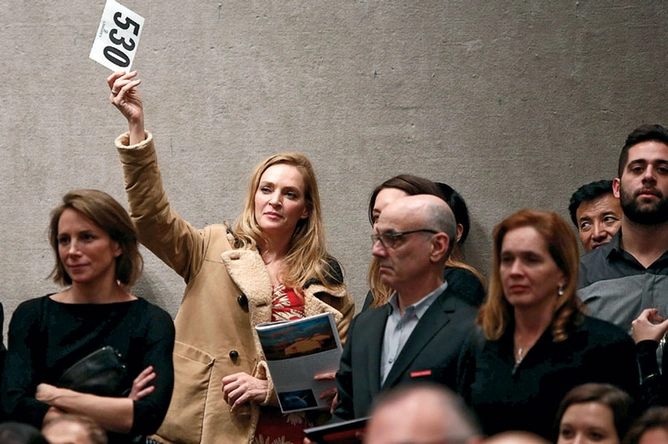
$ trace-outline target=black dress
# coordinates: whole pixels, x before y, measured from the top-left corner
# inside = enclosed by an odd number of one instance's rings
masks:
[[[458,390],[477,415],[486,434],[490,435],[509,430],[522,430],[535,433],[550,441],[554,438],[554,423],[559,404],[568,391],[578,385],[589,382],[610,383],[628,392],[633,396],[637,393],[639,380],[633,340],[621,329],[604,321],[585,316],[584,322],[570,330],[566,341],[554,342],[549,328],[528,352],[518,366],[515,362],[512,327],[497,341],[486,340],[480,329],[475,330],[467,341],[460,357],[458,371]]]
[[[148,366],[152,364],[157,377],[151,384],[156,388],[151,394],[134,403],[133,427],[129,435],[110,434],[110,443],[131,442],[132,436],[153,434],[158,429],[166,413],[171,397],[173,386],[173,372],[172,355],[174,340],[174,330],[172,318],[165,311],[141,298],[133,301],[105,304],[67,304],[54,301],[48,296],[26,301],[19,305],[11,319],[8,336],[8,350],[2,384],[2,408],[9,419],[30,424],[38,428],[42,427],[43,420],[50,406],[34,398],[37,385],[44,382],[54,386],[64,371],[82,358],[106,345],[113,346],[120,354],[127,367],[127,374],[124,386],[131,390],[133,379]]]

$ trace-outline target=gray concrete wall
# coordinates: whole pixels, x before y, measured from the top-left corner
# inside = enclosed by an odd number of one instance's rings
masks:
[[[141,73],[148,128],[155,136],[166,187],[174,207],[196,227],[234,218],[239,212],[251,168],[265,157],[280,150],[300,150],[310,156],[319,174],[330,250],[345,265],[350,291],[359,302],[364,298],[370,246],[366,208],[369,192],[380,182],[398,173],[411,173],[450,183],[467,198],[474,224],[466,252],[471,263],[488,273],[491,229],[503,217],[525,206],[553,209],[565,216],[569,196],[579,185],[592,180],[614,177],[617,157],[625,136],[641,122],[668,122],[666,107],[668,55],[668,3],[662,0],[398,1],[355,0],[211,1],[122,0],[123,4],[147,18],[134,67]],[[68,189],[84,187],[102,188],[125,204],[122,177],[112,140],[125,129],[124,120],[108,101],[107,69],[87,59],[105,1],[0,1],[0,143],[2,188],[0,192],[0,272],[6,316],[22,301],[58,289],[46,279],[54,261],[45,234],[50,211]],[[147,251],[144,277],[135,291],[175,313],[185,285]]]

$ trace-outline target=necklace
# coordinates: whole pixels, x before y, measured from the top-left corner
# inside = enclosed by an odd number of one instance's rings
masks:
[[[515,356],[515,366],[517,367],[523,360],[528,352],[534,345],[537,339],[535,339],[523,342],[515,338],[515,347],[516,351]]]

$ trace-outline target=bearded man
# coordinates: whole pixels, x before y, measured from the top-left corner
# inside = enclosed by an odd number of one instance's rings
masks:
[[[588,308],[590,315],[613,323],[631,332],[631,323],[646,308],[658,308],[657,321],[662,317],[668,317],[668,130],[660,125],[642,125],[629,135],[619,157],[618,174],[612,185],[614,197],[619,198],[623,213],[621,228],[609,243],[594,250],[581,258],[578,295]]]

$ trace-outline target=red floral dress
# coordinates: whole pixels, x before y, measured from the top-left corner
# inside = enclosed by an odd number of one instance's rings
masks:
[[[258,424],[255,433],[253,444],[302,444],[304,436],[303,430],[312,426],[316,423],[322,423],[316,419],[323,416],[322,412],[316,411],[291,413],[283,414],[278,407],[262,407]],[[304,318],[304,301],[303,296],[299,294],[293,289],[280,285],[273,287],[272,310],[271,322],[293,320]]]

